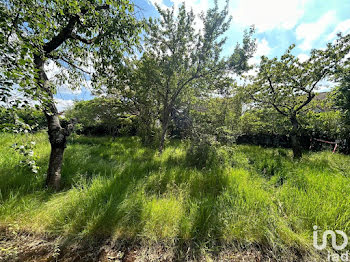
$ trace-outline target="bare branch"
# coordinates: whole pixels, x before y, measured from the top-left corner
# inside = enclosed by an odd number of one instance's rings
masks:
[[[64,57],[59,57],[59,59],[60,59],[69,65],[83,72],[84,73],[85,73],[90,75],[91,73],[81,68],[75,64],[68,60]]]
[[[84,73],[89,74],[90,76],[91,72],[89,72],[83,69],[77,65],[67,59],[66,57],[62,56],[58,56],[50,54],[48,55],[47,56],[47,57],[52,59],[61,60],[68,64],[69,65],[83,72]]]
[[[266,101],[260,100],[255,97],[254,96],[254,95],[249,92],[248,94],[249,94],[252,99],[256,102],[264,104],[267,104],[275,108],[277,112],[278,111],[281,114],[285,116],[287,116],[289,115],[285,113],[281,110],[278,107],[275,103]]]

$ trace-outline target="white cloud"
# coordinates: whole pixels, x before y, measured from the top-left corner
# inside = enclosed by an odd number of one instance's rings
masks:
[[[248,62],[248,63],[250,66],[254,66],[252,69],[245,73],[243,75],[246,77],[252,76],[256,76],[258,72],[258,69],[255,67],[260,63],[261,57],[262,56],[268,56],[271,52],[272,48],[269,45],[268,41],[264,38],[262,39],[257,41],[257,49],[255,54],[254,57],[250,58]],[[241,79],[240,81],[239,79],[239,84],[243,84],[245,80]]]
[[[185,1],[186,8],[187,10],[192,9],[194,13],[196,16],[195,21],[196,25],[195,26],[197,30],[199,30],[203,28],[203,24],[200,18],[199,19],[199,14],[202,12],[206,12],[209,8],[209,0],[185,0],[187,1],[181,0],[169,0],[174,7],[175,9],[175,15],[177,11],[179,6],[183,4]],[[162,9],[166,9],[171,8],[165,4],[163,0],[148,0],[149,2],[155,6],[156,4],[160,6]]]
[[[342,32],[340,33],[346,34],[350,33],[350,19],[348,19],[339,23],[331,34],[327,37],[327,41],[333,40],[336,37],[337,33]]]
[[[81,85],[81,87],[83,87],[88,90],[91,91],[92,91],[93,88],[91,79],[87,80],[88,79],[84,79]]]
[[[257,48],[256,55],[260,57],[264,55],[266,56],[267,55],[271,52],[271,47],[269,45],[268,41],[264,38],[262,39],[257,41]]]
[[[72,89],[68,86],[64,84],[64,85],[59,86],[57,89],[57,94],[67,94],[78,95],[82,93],[82,89],[81,88],[73,89]]]
[[[192,8],[194,12],[194,13],[198,14],[203,11],[206,11],[209,7],[209,0],[185,0],[187,1],[179,0],[169,0],[175,8],[175,11],[179,9],[178,8],[184,1],[186,6],[187,7]],[[162,9],[166,9],[170,7],[164,3],[164,0],[149,0],[149,2],[155,6],[156,4],[159,5]]]
[[[292,29],[297,23],[299,19],[303,16],[304,12],[304,7],[307,0],[290,0],[286,1],[280,0],[241,0],[236,4],[234,3],[231,9],[231,13],[233,17],[233,22],[245,27],[251,26],[253,24],[257,27],[258,32],[262,32],[270,30],[277,28],[282,29]]]
[[[56,98],[54,99],[57,107],[58,111],[60,111],[60,112],[69,108],[73,106],[74,102],[73,100],[66,100],[58,98]]]
[[[337,82],[331,81],[328,79],[324,79],[326,80],[322,80],[318,85],[316,90],[314,91],[319,92],[328,92],[332,90],[337,86]]]
[[[322,16],[319,20],[313,23],[303,24],[299,25],[296,29],[296,36],[298,40],[303,40],[303,41],[298,47],[303,50],[310,50],[315,40],[319,39],[329,26],[331,25],[335,22],[336,18],[336,13],[334,10],[328,12]]]
[[[247,62],[251,65],[259,64],[261,56],[267,56],[269,55],[271,51],[271,47],[269,45],[268,41],[264,38],[262,39],[257,41],[257,49],[255,55]]]
[[[300,53],[302,54],[300,54],[297,56],[298,58],[301,62],[305,62],[306,60],[310,58],[310,56],[306,54]]]
[[[55,61],[49,60],[49,62],[44,64],[45,71],[47,76],[50,81],[54,79],[60,72],[61,74],[62,69],[54,62]]]
[[[233,22],[238,24],[244,27],[248,27],[254,24],[259,32],[271,30],[275,28],[292,29],[297,23],[299,19],[303,16],[305,3],[310,0],[291,0],[287,1],[277,0],[242,0],[238,1],[234,1],[230,2],[230,13],[233,17]],[[175,8],[175,11],[185,1],[186,6],[192,8],[195,14],[198,14],[204,11],[205,12],[210,6],[210,0],[169,0]],[[154,5],[158,5],[163,9],[170,8],[165,4],[165,0],[148,0],[148,2]],[[196,20],[198,29],[202,26],[198,18]],[[219,1],[221,5],[225,1]]]
[[[157,5],[161,7],[162,9],[166,9],[167,7],[163,2],[163,0],[148,0],[148,2],[155,6]]]
[[[83,74],[79,80],[70,78],[67,67],[59,66],[55,61],[49,60],[45,65],[45,71],[50,82],[57,86],[57,94],[67,94],[78,95],[82,93],[82,88],[85,88],[92,91],[92,84],[91,79],[88,74]],[[92,59],[90,56],[87,61],[87,65],[81,68],[91,74],[96,71],[93,66]],[[64,75],[66,79],[60,81],[59,75]]]

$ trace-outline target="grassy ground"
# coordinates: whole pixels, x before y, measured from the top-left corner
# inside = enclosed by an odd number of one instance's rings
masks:
[[[40,169],[37,175],[17,165],[21,157],[9,148],[15,141],[20,142],[24,137],[0,133],[0,223],[10,228],[40,233],[49,233],[75,239],[109,238],[136,241],[146,246],[158,243],[171,247],[193,246],[202,253],[216,251],[225,245],[233,249],[242,250],[253,247],[264,251],[277,258],[292,255],[316,257],[312,243],[313,226],[317,225],[323,229],[341,229],[350,235],[350,157],[328,152],[308,153],[298,162],[291,161],[291,152],[283,149],[265,149],[254,146],[237,146],[230,148],[221,148],[218,160],[202,170],[194,167],[187,162],[185,144],[175,141],[171,142],[160,157],[154,149],[142,147],[137,138],[119,138],[115,140],[110,138],[72,137],[66,150],[63,168],[63,190],[58,193],[48,191],[43,188],[49,153],[49,146],[46,134],[36,134],[33,138],[37,142],[35,152]]]

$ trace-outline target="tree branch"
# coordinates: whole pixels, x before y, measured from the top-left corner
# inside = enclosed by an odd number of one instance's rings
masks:
[[[68,37],[72,39],[78,40],[83,43],[87,44],[91,44],[94,43],[99,36],[93,37],[95,38],[87,39],[81,36],[76,34],[77,33],[71,32],[70,36]]]
[[[285,113],[281,110],[280,110],[276,104],[272,102],[269,102],[257,99],[258,98],[254,97],[254,95],[250,93],[248,93],[253,100],[259,103],[266,104],[268,104],[274,107],[276,110],[277,111],[281,114],[285,116],[287,116],[289,115]]]
[[[12,26],[7,35],[6,39],[7,43],[9,41],[9,37],[10,37],[13,31],[13,28],[17,28],[17,22],[19,18],[19,15],[21,11],[21,10],[22,9],[18,10],[18,12],[16,16],[13,20],[12,22]]]
[[[315,94],[313,94],[310,92],[309,94],[308,92],[308,96],[307,100],[303,101],[305,102],[301,104],[295,111],[296,112],[300,111],[303,107],[310,103],[315,96]]]
[[[280,110],[276,104],[276,93],[274,88],[270,77],[269,76],[267,77],[269,84],[269,86],[273,94],[273,102],[268,103],[273,106],[277,111],[283,115],[288,116],[288,114],[284,113],[281,109]],[[289,109],[288,106],[287,109]]]
[[[66,57],[59,57],[59,59],[60,59],[69,65],[83,72],[84,73],[88,74],[90,75],[91,73],[81,68],[65,58]]]
[[[48,55],[47,56],[47,57],[52,59],[61,60],[68,64],[69,65],[83,72],[84,73],[89,74],[90,76],[91,72],[89,72],[83,69],[67,59],[67,58],[63,56],[59,56],[50,54]]]
[[[329,71],[328,69],[325,69],[323,73],[321,75],[318,80],[316,80],[314,84],[313,83],[311,90],[310,88],[310,93],[313,91],[316,86],[326,75]]]
[[[81,14],[77,14],[73,16],[69,19],[68,24],[61,29],[61,31],[42,47],[46,55],[49,54],[57,48],[65,41],[69,38],[70,38],[75,26],[79,22],[80,16],[81,15],[85,15],[88,11],[86,8],[81,10]],[[109,5],[103,5],[95,8],[97,11],[107,9],[109,9]]]
[[[57,48],[65,41],[69,38],[75,26],[79,19],[79,17],[80,16],[76,15],[71,18],[70,19],[67,25],[60,31],[58,35],[54,36],[51,40],[44,45],[43,49],[46,55],[49,54]]]
[[[320,76],[312,85],[311,89],[305,92],[309,93],[308,94],[308,98],[294,111],[296,112],[300,111],[300,110],[312,101],[312,99],[316,96],[312,92],[315,88],[318,83],[322,80],[329,71],[328,67],[327,69],[324,70]]]

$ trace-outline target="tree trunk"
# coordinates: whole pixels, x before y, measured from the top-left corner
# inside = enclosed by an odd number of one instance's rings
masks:
[[[35,55],[34,60],[35,65],[38,70],[37,83],[38,81],[39,91],[43,94],[41,102],[42,102],[43,110],[47,120],[49,140],[50,141],[51,149],[48,171],[47,172],[46,186],[55,190],[59,190],[60,186],[61,176],[61,169],[63,161],[64,150],[66,146],[67,137],[68,137],[73,129],[73,123],[70,123],[63,127],[61,125],[59,117],[58,111],[54,102],[53,93],[50,86],[49,81],[46,74],[44,70],[44,61],[39,55]]]
[[[292,146],[293,154],[293,158],[296,159],[300,159],[302,156],[302,148],[300,144],[300,141],[298,135],[292,134],[291,137]]]
[[[302,148],[300,143],[299,128],[299,123],[295,115],[293,115],[290,120],[291,120],[292,126],[291,141],[293,153],[293,158],[296,159],[300,159],[302,156]]]
[[[63,156],[65,147],[59,146],[52,144],[51,145],[51,151],[49,163],[49,166],[47,174],[46,182],[46,186],[53,189],[57,191],[60,187],[61,175],[61,169],[63,161]]]
[[[55,190],[59,190],[60,186],[61,176],[61,167],[62,167],[64,151],[66,147],[67,138],[71,131],[72,127],[69,125],[65,128],[62,127],[59,119],[58,114],[52,115],[46,115],[48,126],[48,131],[49,139],[51,146],[51,151],[48,170],[47,173],[46,186]]]
[[[163,114],[162,129],[160,142],[159,149],[159,153],[161,154],[164,148],[164,147],[166,136],[168,129],[170,114],[170,110],[167,108],[165,108]]]

